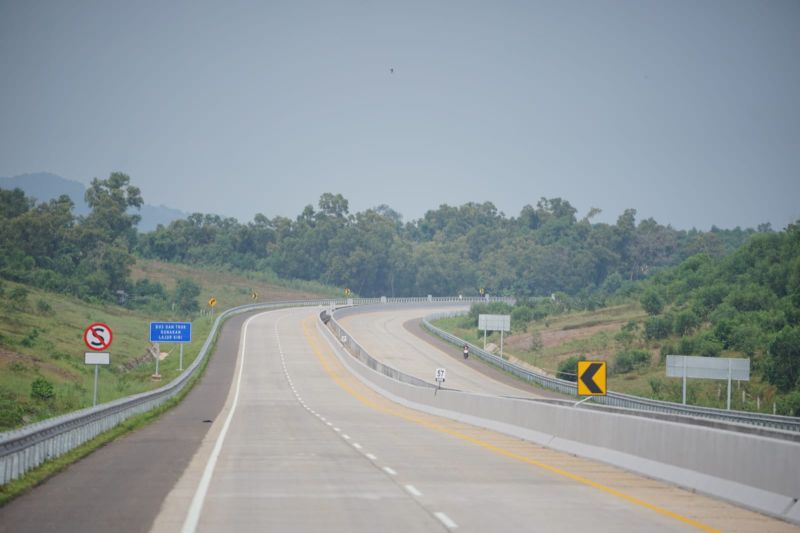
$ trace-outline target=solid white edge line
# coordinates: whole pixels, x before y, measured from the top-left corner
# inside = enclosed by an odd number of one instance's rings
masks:
[[[458,528],[457,524],[450,519],[445,513],[441,512],[434,512],[434,516],[442,522],[447,528],[452,529]]]
[[[251,317],[245,322],[241,350],[241,361],[237,378],[235,395],[230,411],[221,430],[205,468],[196,492],[193,498],[181,531],[185,533],[194,533],[196,530],[215,466],[221,451],[227,433],[238,404],[245,361],[245,354],[248,326],[253,319],[265,313],[261,313]]]

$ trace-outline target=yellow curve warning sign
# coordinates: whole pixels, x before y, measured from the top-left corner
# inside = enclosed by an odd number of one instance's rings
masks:
[[[577,365],[577,389],[578,395],[585,396],[598,396],[607,394],[607,363],[603,361],[579,361]]]

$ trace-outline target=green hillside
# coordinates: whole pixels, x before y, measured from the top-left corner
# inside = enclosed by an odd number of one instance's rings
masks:
[[[512,333],[506,340],[506,353],[522,362],[569,379],[578,357],[607,360],[610,364],[609,386],[612,390],[671,401],[681,401],[681,380],[665,378],[665,356],[669,354],[751,358],[751,382],[736,384],[732,404],[733,409],[756,410],[800,416],[800,225],[795,224],[780,232],[753,235],[746,244],[727,256],[717,257],[701,254],[690,257],[677,266],[660,271],[650,279],[609,296],[610,305],[596,310],[578,310],[581,302],[564,295],[554,299],[524,300],[513,307],[498,304],[474,306],[470,316],[440,321],[438,325],[479,345],[482,341],[481,332],[477,332],[477,315],[480,311],[512,314]],[[688,390],[689,403],[725,408],[725,384],[719,381],[691,380]],[[500,344],[496,333],[488,337],[491,343]]]
[[[178,376],[178,345],[162,345],[161,350],[169,354],[160,363],[161,381],[152,380],[155,361],[148,353],[150,321],[190,320],[193,325],[193,342],[185,346],[184,367],[196,356],[211,327],[211,317],[203,311],[189,315],[173,310],[170,300],[179,280],[189,280],[200,288],[196,300],[198,309],[207,310],[207,300],[211,295],[218,299],[217,310],[253,302],[251,295],[254,290],[260,301],[302,299],[339,293],[333,289],[320,287],[303,287],[296,283],[269,283],[255,277],[139,259],[132,269],[132,278],[163,286],[168,300],[159,304],[151,302],[135,307],[87,301],[8,281],[0,281],[0,431],[92,405],[93,367],[84,364],[84,354],[87,350],[82,339],[83,330],[92,322],[104,322],[114,330],[113,342],[109,350],[112,365],[100,368],[98,401],[102,402],[155,388]]]

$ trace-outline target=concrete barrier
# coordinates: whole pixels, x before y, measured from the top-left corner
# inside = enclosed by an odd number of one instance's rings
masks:
[[[434,394],[431,389],[399,382],[372,370],[348,354],[331,332],[318,320],[318,326],[343,364],[369,387],[390,399],[408,407],[498,431],[558,450],[607,463],[735,503],[742,506],[800,524],[800,443],[676,422],[582,409],[532,400],[488,396],[443,389]]]

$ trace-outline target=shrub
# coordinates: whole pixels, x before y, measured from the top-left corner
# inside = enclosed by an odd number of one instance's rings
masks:
[[[674,333],[681,336],[689,335],[696,329],[699,324],[699,318],[692,310],[689,309],[682,311],[676,315],[674,323]]]
[[[771,384],[776,385],[781,392],[787,392],[796,387],[800,378],[800,327],[791,328],[787,326],[777,334],[774,340],[770,343],[768,351],[769,355],[766,370],[766,376]]]
[[[0,399],[0,431],[11,429],[21,424],[23,420],[23,410],[19,403],[14,399],[12,395],[3,395]]]
[[[28,289],[21,287],[17,287],[12,290],[9,294],[9,300],[13,308],[20,310],[20,309],[24,309],[27,305],[27,300],[29,293]]]
[[[669,316],[657,317],[659,316],[652,316],[645,321],[644,328],[644,337],[649,340],[666,338],[672,333],[672,318]]]
[[[9,371],[16,373],[22,373],[27,371],[28,367],[23,363],[15,360],[10,363],[7,367]]]
[[[572,356],[560,362],[557,369],[557,377],[568,381],[577,382],[577,365],[578,361],[584,361],[587,359],[582,355],[580,356]]]
[[[628,350],[617,353],[614,363],[614,373],[626,373],[631,371],[648,365],[650,361],[650,355],[647,351],[639,350]]]
[[[694,292],[694,307],[698,315],[705,316],[720,304],[729,292],[729,287],[723,284],[719,283],[714,285],[701,287]]]
[[[538,332],[534,332],[531,337],[530,346],[530,350],[534,352],[538,352],[542,350],[543,346],[542,335]]]
[[[512,329],[517,330],[524,330],[528,323],[532,321],[534,317],[534,311],[531,307],[523,306],[521,307],[515,307],[511,313]]]
[[[53,310],[51,305],[47,302],[45,300],[39,299],[36,304],[36,308],[38,313],[44,315],[48,315],[52,314]]]
[[[631,331],[626,331],[623,329],[616,333],[614,336],[615,341],[628,347],[633,343],[634,339],[634,335]]]
[[[697,336],[695,339],[692,354],[707,357],[718,357],[723,349],[723,343],[716,338],[711,332],[707,331]]]
[[[513,307],[503,302],[491,302],[487,303],[476,303],[472,304],[468,315],[472,318],[474,324],[477,324],[479,315],[482,314],[493,314],[508,315],[512,313]]]
[[[200,307],[197,300],[201,292],[201,287],[196,283],[190,279],[186,278],[182,278],[177,280],[175,292],[175,299],[179,312],[184,315],[188,315],[199,311]]]
[[[775,302],[775,296],[767,288],[752,284],[744,286],[736,286],[728,295],[724,300],[737,310],[741,312],[762,310],[771,308]]]
[[[642,297],[640,301],[643,308],[648,314],[652,316],[660,313],[664,306],[664,302],[660,295],[653,289],[648,289]]]
[[[638,328],[638,324],[637,322],[633,320],[629,320],[621,329],[626,332],[635,332]]]
[[[27,347],[32,347],[36,341],[38,337],[40,332],[37,328],[33,328],[30,333],[29,333],[24,337],[20,340],[20,345]]]
[[[777,410],[779,414],[791,416],[800,416],[800,390],[796,390],[786,395],[780,396],[777,399]]]
[[[53,385],[49,381],[42,377],[39,377],[32,382],[30,396],[35,400],[48,401],[54,398],[55,394]]]

